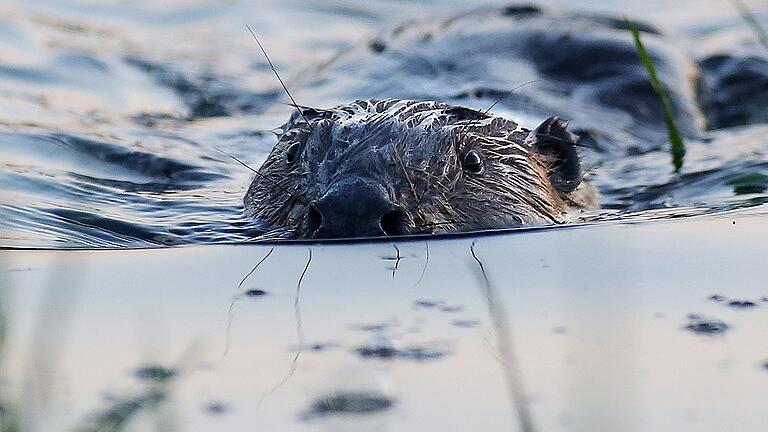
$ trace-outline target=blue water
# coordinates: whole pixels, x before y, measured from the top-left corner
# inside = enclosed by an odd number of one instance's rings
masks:
[[[251,3],[224,0],[208,2],[178,0],[160,3],[145,1],[4,1],[0,10],[0,246],[42,248],[142,247],[180,244],[253,241],[264,227],[243,215],[242,199],[252,174],[217,150],[233,153],[255,168],[263,161],[276,139],[271,131],[290,115],[291,108],[280,103],[284,98],[259,51],[242,25],[249,23],[260,35],[289,84],[312,66],[406,20],[446,18],[469,8],[456,0],[355,2],[261,1]],[[595,162],[586,157],[590,180],[599,188],[604,211],[586,215],[584,220],[675,217],[756,205],[767,202],[768,126],[755,125],[721,130],[689,144],[687,162],[680,176],[673,174],[667,152],[659,151]],[[571,3],[562,1],[542,3],[642,17],[672,32],[696,55],[717,43],[739,49],[755,49],[755,37],[728,1],[682,1],[672,6],[659,0],[637,5],[622,1]],[[748,3],[765,22],[766,5]],[[329,95],[319,103],[331,105],[347,102]]]

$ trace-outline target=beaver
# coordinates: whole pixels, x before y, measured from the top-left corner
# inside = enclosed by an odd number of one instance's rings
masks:
[[[525,129],[513,121],[481,111],[434,101],[386,99],[382,100],[361,100],[327,109],[300,107],[283,126],[276,146],[258,171],[244,199],[249,214],[276,227],[286,228],[293,239],[389,236],[441,231],[486,229],[563,222],[570,210],[594,205],[594,193],[582,180],[577,137],[566,128],[567,122],[553,116],[533,130]]]
[[[485,8],[443,20],[405,23],[302,74],[291,86],[300,90],[302,103],[282,128],[277,144],[260,169],[244,199],[246,212],[295,238],[359,237],[514,227],[567,222],[575,210],[596,207],[596,188],[583,179],[582,156],[592,166],[664,149],[668,145],[663,106],[638,55],[628,28],[637,27],[654,63],[659,80],[667,90],[678,128],[684,137],[698,139],[723,123],[711,112],[737,112],[739,104],[720,102],[719,111],[708,108],[707,95],[712,92],[711,68],[696,64],[684,50],[652,25],[610,16],[544,9],[534,5],[513,5],[499,8]],[[487,107],[492,101],[527,126],[470,106]],[[506,97],[508,89],[527,80],[536,82]],[[340,100],[358,100],[327,109],[311,108]],[[600,187],[599,177],[591,181]]]

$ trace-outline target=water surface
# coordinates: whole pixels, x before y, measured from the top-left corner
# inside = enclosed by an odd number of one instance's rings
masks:
[[[308,2],[174,1],[165,3],[79,0],[25,2],[11,0],[0,6],[0,159],[0,217],[0,245],[9,247],[68,248],[132,247],[247,241],[258,236],[265,227],[243,216],[241,200],[252,174],[216,150],[225,150],[255,167],[263,161],[276,140],[272,131],[287,119],[291,111],[266,63],[242,25],[248,23],[261,35],[277,66],[295,90],[295,98],[330,107],[356,97],[338,92],[318,97],[311,88],[302,89],[298,84],[316,65],[407,20],[440,19],[469,10],[465,4],[454,0],[379,2]],[[654,217],[667,217],[669,207],[684,215],[755,205],[765,202],[768,173],[765,126],[755,125],[723,130],[690,142],[688,160],[680,176],[674,175],[665,150],[606,159],[584,155],[590,179],[601,191],[602,218],[634,218],[636,212],[658,211]],[[672,3],[655,1],[638,4],[622,1],[573,3],[552,1],[543,5],[632,16],[655,23],[671,35],[669,45],[683,45],[694,59],[722,50],[764,55],[750,30],[729,2],[696,0]],[[534,128],[536,119],[505,110],[502,103],[496,111]],[[760,19],[765,18],[765,5],[749,3]],[[487,107],[487,99],[463,101],[470,106]],[[336,88],[345,88],[345,76],[336,76]],[[525,80],[521,77],[510,77],[510,84]]]

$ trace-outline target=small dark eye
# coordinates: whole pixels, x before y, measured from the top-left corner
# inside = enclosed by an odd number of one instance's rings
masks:
[[[481,158],[478,153],[474,150],[470,150],[464,155],[462,163],[462,168],[465,170],[476,174],[481,172],[483,167]]]
[[[294,143],[290,145],[286,151],[286,159],[288,163],[293,163],[298,155],[300,148],[300,144],[298,143]]]

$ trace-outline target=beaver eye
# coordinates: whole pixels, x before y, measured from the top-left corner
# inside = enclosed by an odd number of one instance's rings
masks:
[[[474,150],[469,150],[464,156],[462,163],[462,168],[465,170],[476,174],[482,172],[482,161],[478,153]]]
[[[295,160],[299,152],[300,148],[300,147],[299,143],[294,143],[290,145],[286,151],[286,159],[288,163],[293,163]]]

